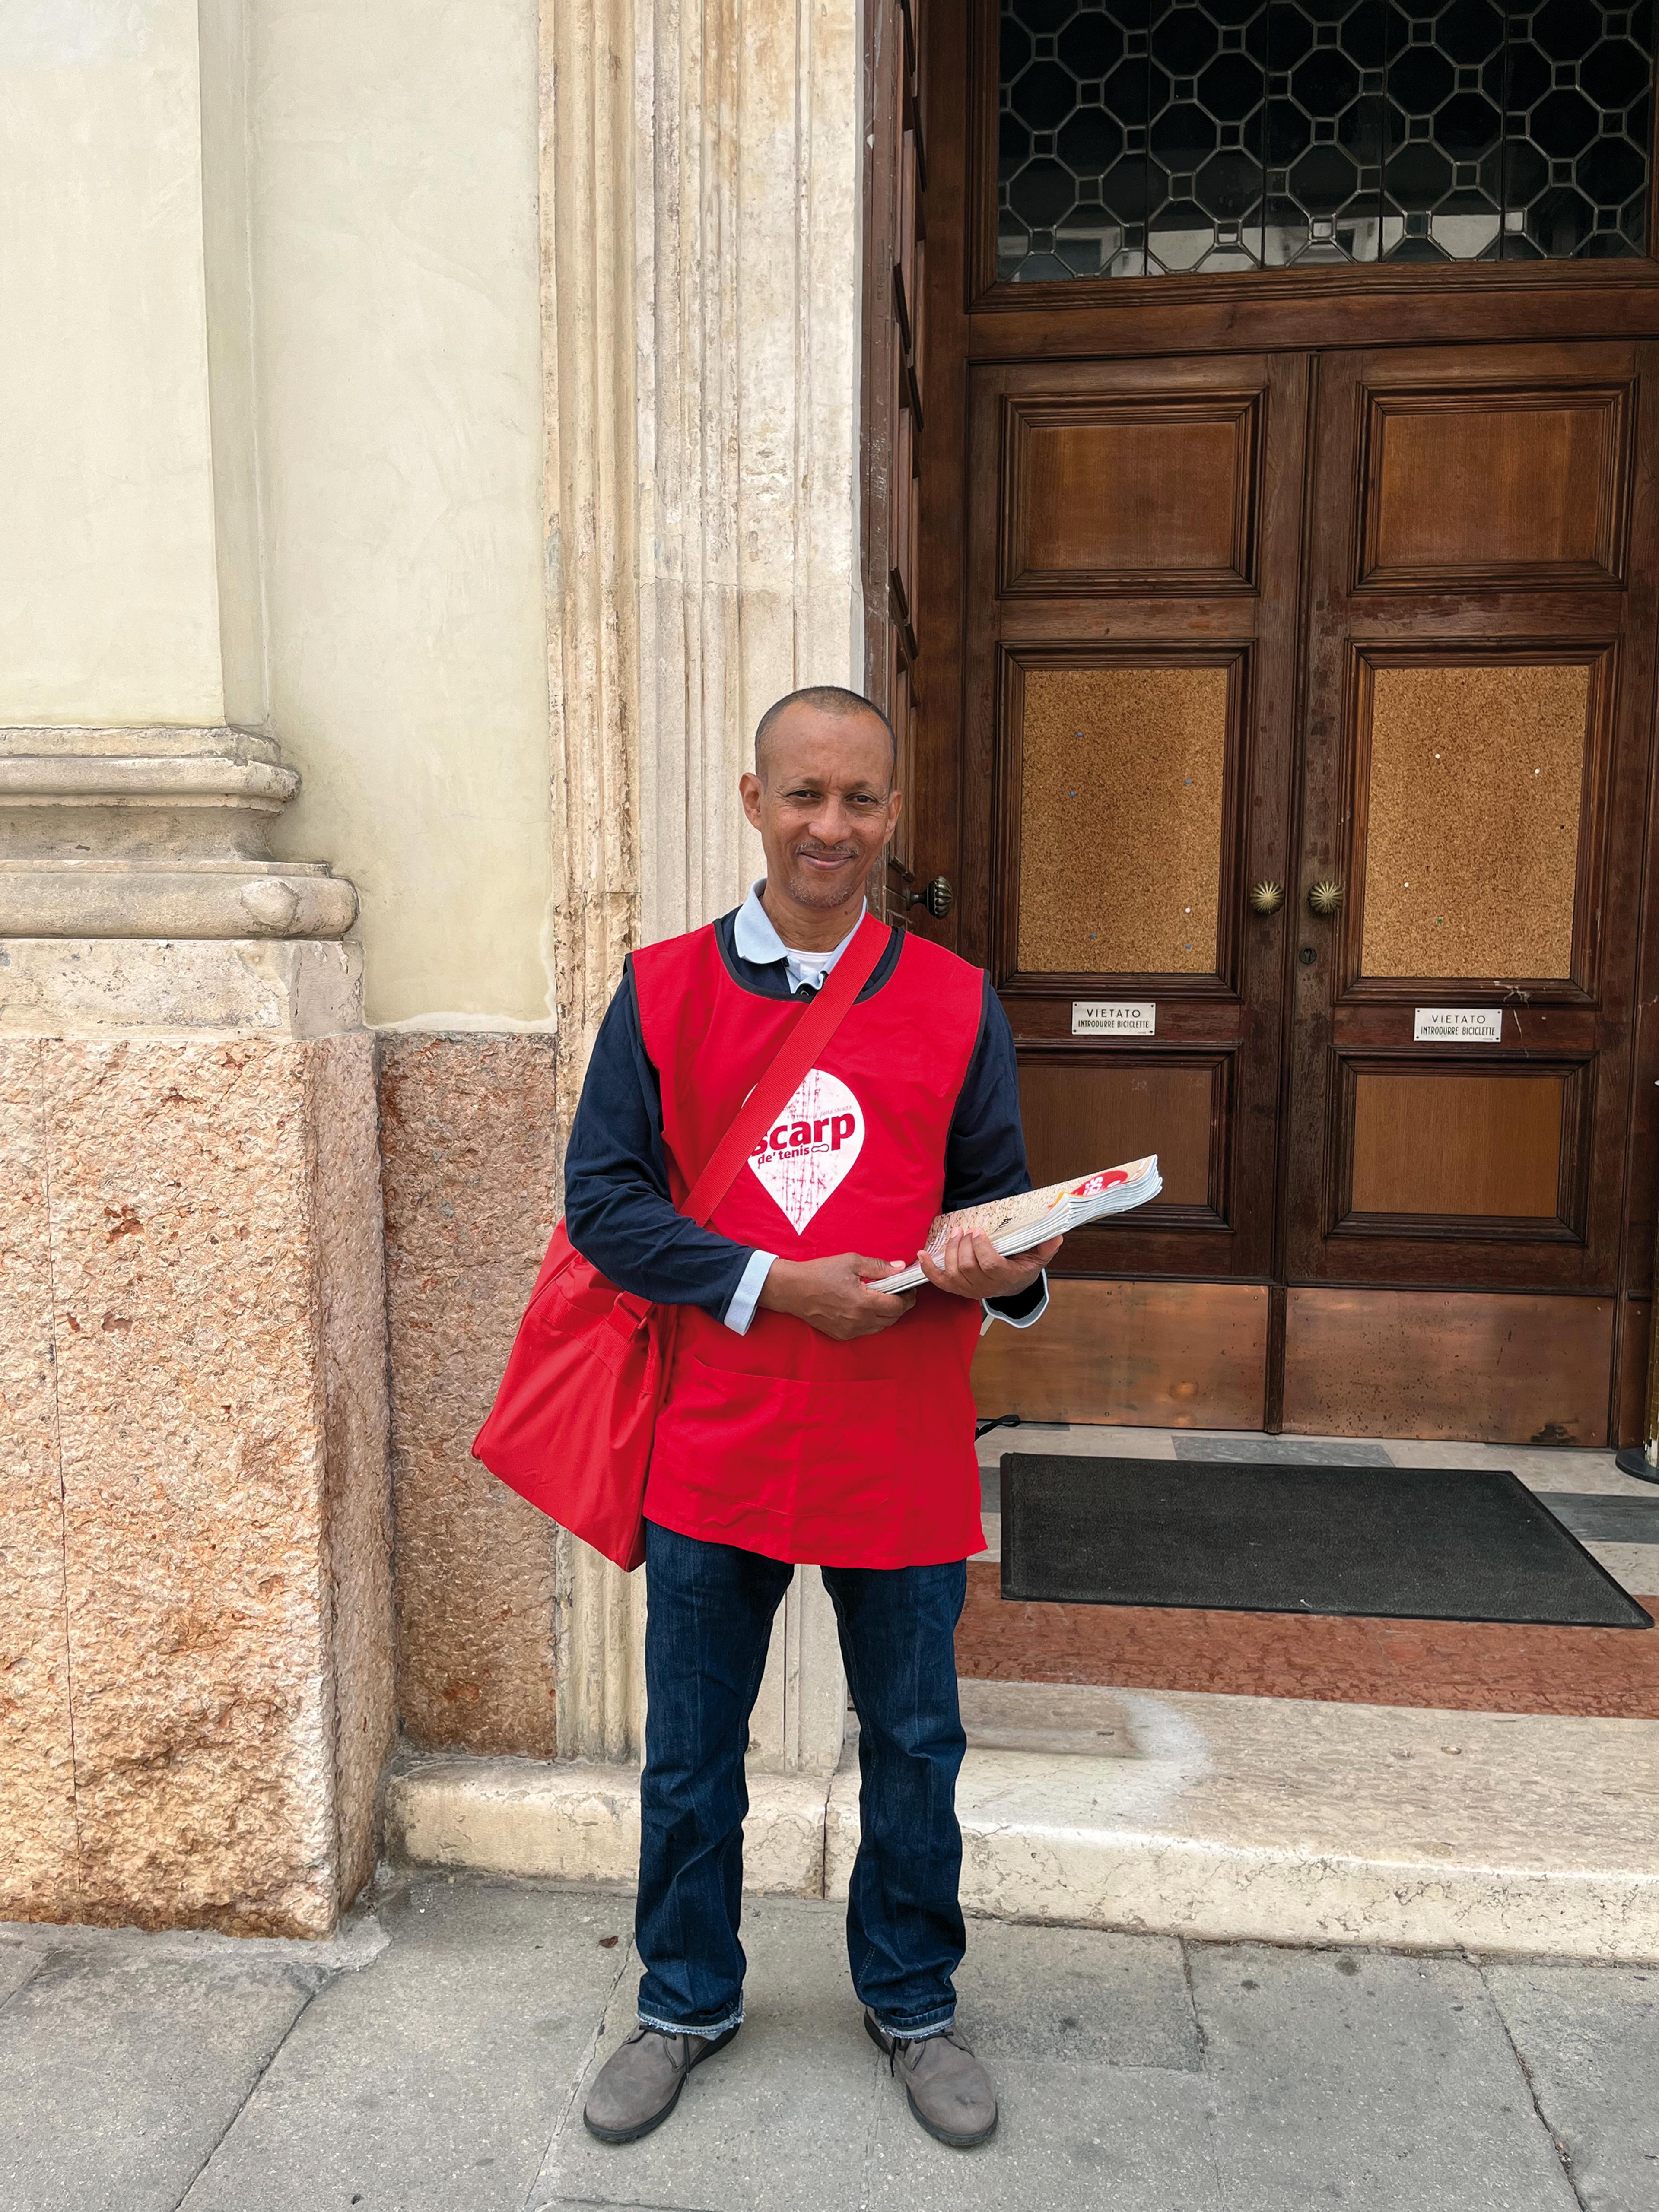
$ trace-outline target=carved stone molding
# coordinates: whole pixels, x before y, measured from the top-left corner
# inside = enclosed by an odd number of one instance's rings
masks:
[[[300,786],[270,737],[231,726],[10,726],[0,732],[0,1030],[40,1031],[245,1027],[293,1036],[315,1036],[361,1026],[361,954],[340,942],[357,916],[356,890],[323,863],[274,860],[268,830]]]
[[[805,682],[859,683],[862,668],[855,472],[860,348],[859,33],[856,0],[550,0],[542,10],[543,261],[552,763],[560,888],[555,927],[562,1097],[573,1097],[628,949],[703,922],[741,896],[759,859],[735,793],[755,721],[774,698]],[[562,1536],[559,1747],[565,1757],[637,1758],[642,1705],[643,1576],[625,1578]],[[809,1572],[787,1597],[756,1725],[763,1759],[789,1766],[834,1765],[845,1701],[826,1599]]]
[[[341,939],[356,917],[356,890],[323,864],[275,860],[268,852],[268,828],[300,787],[273,740],[254,732],[227,727],[140,729],[17,727],[0,729],[0,937]]]

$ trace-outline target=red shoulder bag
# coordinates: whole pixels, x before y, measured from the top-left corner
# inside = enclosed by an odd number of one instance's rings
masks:
[[[675,1310],[617,1289],[574,1249],[560,1219],[517,1333],[492,1410],[472,1443],[472,1454],[507,1486],[622,1568],[633,1570],[644,1558],[644,1499],[655,1424],[672,1358]],[[858,933],[782,1043],[696,1179],[680,1212],[699,1224],[706,1224],[748,1156],[793,1097],[872,973],[889,942],[888,928],[867,914]]]

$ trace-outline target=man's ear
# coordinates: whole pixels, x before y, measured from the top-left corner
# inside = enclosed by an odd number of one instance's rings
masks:
[[[744,772],[740,777],[739,791],[746,818],[757,831],[761,828],[760,806],[763,787],[760,777],[753,772]]]

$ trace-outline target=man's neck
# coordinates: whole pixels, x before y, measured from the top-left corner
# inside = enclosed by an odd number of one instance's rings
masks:
[[[847,938],[858,923],[866,896],[863,884],[847,900],[830,908],[804,906],[776,889],[769,877],[761,896],[761,903],[782,942],[789,950],[809,952],[830,952]]]

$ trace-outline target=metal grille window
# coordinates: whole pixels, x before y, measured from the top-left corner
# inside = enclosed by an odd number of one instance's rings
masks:
[[[1510,9],[1479,0],[1001,0],[998,264],[1002,279],[1024,282],[1348,263],[1633,257],[1646,252],[1655,0],[1628,7],[1560,0]]]

